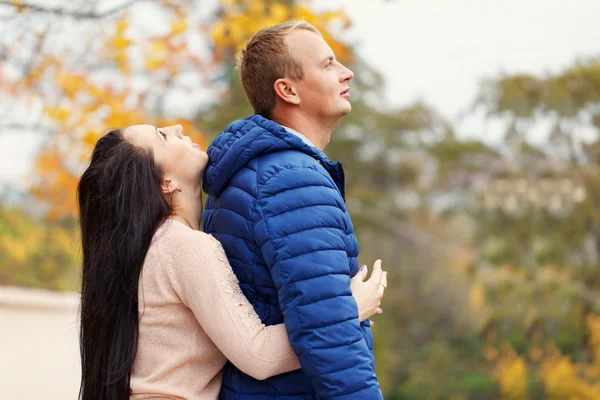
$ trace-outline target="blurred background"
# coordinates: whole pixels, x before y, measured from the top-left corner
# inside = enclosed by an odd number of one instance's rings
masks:
[[[109,128],[147,122],[159,126],[179,123],[204,148],[228,123],[251,113],[232,63],[235,54],[258,28],[299,17],[318,27],[340,60],[354,70],[351,99],[354,109],[334,133],[326,154],[346,165],[347,200],[361,248],[361,263],[368,264],[381,257],[391,282],[374,328],[377,372],[386,399],[395,400],[575,400],[600,399],[600,32],[597,28],[600,3],[594,0],[563,1],[555,0],[310,0],[178,0],[23,0],[0,0],[0,393],[6,399],[75,399],[78,391],[77,296],[81,257],[77,227],[75,187],[97,138]]]

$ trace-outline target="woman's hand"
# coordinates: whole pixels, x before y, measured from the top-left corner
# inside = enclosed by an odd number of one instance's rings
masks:
[[[353,296],[357,302],[359,314],[359,319],[361,322],[374,315],[383,313],[379,307],[387,284],[387,272],[381,270],[381,260],[377,260],[374,264],[371,276],[367,281],[364,281],[368,273],[368,269],[366,265],[362,266],[358,273],[351,280],[351,288]],[[371,320],[371,326],[375,325]]]

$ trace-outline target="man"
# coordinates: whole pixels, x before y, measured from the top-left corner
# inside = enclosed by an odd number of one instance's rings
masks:
[[[256,114],[231,124],[217,137],[208,150],[210,160],[204,176],[204,189],[209,195],[203,217],[204,231],[212,234],[222,243],[245,296],[250,300],[263,323],[269,325],[285,322],[291,344],[299,358],[302,369],[261,381],[254,380],[228,363],[225,369],[220,399],[382,399],[381,393],[375,373],[370,322],[359,323],[356,304],[352,298],[349,284],[351,276],[357,273],[358,248],[351,221],[344,204],[344,173],[340,164],[329,161],[323,152],[333,130],[351,109],[349,86],[353,73],[339,62],[317,29],[305,22],[288,22],[262,29],[253,36],[238,59],[242,85]]]

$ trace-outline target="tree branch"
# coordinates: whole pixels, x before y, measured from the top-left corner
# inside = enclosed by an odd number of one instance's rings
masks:
[[[87,12],[67,10],[63,8],[49,8],[36,4],[22,3],[9,0],[0,0],[0,6],[11,6],[21,10],[23,9],[46,14],[50,14],[78,19],[101,19],[107,17],[127,8],[136,3],[148,0],[130,0],[112,8],[102,12],[95,12],[91,11]]]

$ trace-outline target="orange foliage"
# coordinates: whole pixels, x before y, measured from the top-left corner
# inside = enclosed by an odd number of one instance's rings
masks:
[[[127,37],[128,21],[125,17],[114,21],[113,33],[106,38],[102,54],[104,61],[114,63],[115,68],[111,73],[121,85],[99,80],[92,71],[73,71],[50,55],[37,64],[28,80],[30,86],[15,84],[21,89],[29,90],[32,81],[42,79],[51,80],[57,91],[57,100],[44,102],[43,112],[56,127],[57,133],[49,145],[39,154],[32,176],[31,194],[49,205],[48,218],[57,219],[72,216],[76,213],[75,195],[77,179],[83,165],[87,160],[93,146],[102,133],[108,129],[144,123],[162,126],[182,124],[186,133],[206,147],[207,141],[204,135],[196,129],[192,121],[152,115],[145,110],[144,101],[149,92],[136,90],[127,78],[132,72],[128,51],[131,46],[147,48],[145,65],[146,73],[150,75],[156,70],[166,69],[170,77],[176,75],[178,64],[182,58],[189,57],[194,63],[198,60],[186,51],[184,42],[176,45],[174,38],[187,30],[185,19],[174,19],[169,34],[152,39],[149,43],[138,43]]]
[[[349,19],[343,11],[317,13],[311,10],[306,2],[295,4],[290,8],[280,3],[270,2],[259,0],[248,2],[240,0],[220,0],[224,15],[213,27],[212,36],[215,46],[215,55],[218,60],[222,60],[226,54],[236,53],[241,50],[253,33],[265,27],[289,20],[297,20],[301,19],[314,25],[322,33],[325,40],[330,46],[338,58],[344,62],[350,62],[352,54],[349,48],[334,37],[330,28],[333,23],[340,22],[343,28],[348,28],[351,24]]]
[[[48,211],[48,218],[53,219],[59,219],[73,215],[77,208],[75,195],[76,191],[78,177],[69,170],[64,164],[66,157],[54,147],[48,147],[39,154],[36,163],[36,169],[38,174],[33,181],[31,192],[35,197],[51,205]]]

